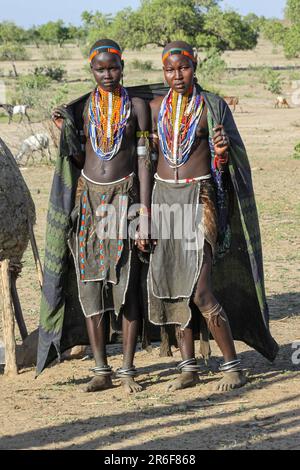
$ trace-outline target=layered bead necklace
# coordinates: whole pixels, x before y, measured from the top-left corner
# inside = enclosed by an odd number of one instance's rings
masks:
[[[200,93],[197,92],[196,86],[194,86],[192,96],[189,100],[189,93],[182,95],[171,89],[162,102],[158,118],[158,132],[160,145],[163,155],[170,167],[174,169],[175,175],[175,182],[178,178],[178,168],[185,164],[189,158],[192,147],[194,143],[196,131],[204,108],[204,101]]]
[[[120,86],[112,92],[107,92],[98,87],[94,91],[91,96],[89,107],[89,135],[93,149],[97,156],[102,160],[111,160],[119,151],[127,122],[131,111],[131,104],[129,96],[125,88]]]

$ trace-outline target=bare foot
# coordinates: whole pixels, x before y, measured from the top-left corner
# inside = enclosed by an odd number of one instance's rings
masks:
[[[195,385],[199,382],[199,378],[197,373],[193,372],[182,372],[178,377],[178,378],[167,385],[167,391],[173,391],[182,389],[190,387]]]
[[[222,379],[217,384],[215,389],[221,391],[228,391],[237,388],[239,388],[246,384],[247,380],[245,375],[244,375],[243,371],[237,371],[235,372],[229,372],[225,373]]]
[[[108,389],[113,387],[111,376],[94,376],[87,385],[84,390],[86,392],[93,392]]]
[[[120,379],[125,392],[129,394],[140,392],[142,390],[142,386],[136,382],[134,381],[133,377],[125,377]]]

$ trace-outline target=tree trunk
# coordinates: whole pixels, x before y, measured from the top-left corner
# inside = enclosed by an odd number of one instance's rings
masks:
[[[0,273],[3,301],[3,310],[2,314],[3,328],[4,341],[5,349],[5,368],[4,373],[7,375],[17,375],[18,371],[16,359],[16,345],[14,331],[14,313],[11,300],[11,282],[9,266],[9,260],[5,260],[0,263]]]
[[[12,272],[11,279],[11,292],[14,309],[15,316],[21,336],[23,341],[28,337],[28,334],[26,326],[22,312],[22,310],[17,290],[16,283],[16,274]]]
[[[16,78],[18,77],[18,72],[17,74],[16,66],[14,62],[12,62],[12,65],[14,73]]]
[[[40,287],[42,290],[43,282],[43,270],[38,250],[34,233],[33,228],[30,222],[28,222],[29,235],[32,249],[35,262],[37,271]]]

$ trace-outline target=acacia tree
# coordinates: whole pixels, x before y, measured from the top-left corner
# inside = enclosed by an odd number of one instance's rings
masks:
[[[40,46],[41,40],[41,36],[39,28],[35,26],[33,26],[27,30],[26,33],[26,39],[27,43],[34,43],[37,48],[41,47]]]
[[[8,61],[11,63],[15,77],[18,77],[18,73],[17,71],[15,62],[18,61],[22,60],[26,60],[29,58],[28,54],[26,50],[22,45],[15,43],[6,43],[0,47],[0,60],[4,61]]]
[[[203,25],[201,31],[197,34],[196,43],[198,47],[214,47],[219,50],[234,50],[238,49],[242,50],[251,49],[255,47],[257,43],[258,33],[254,28],[237,13],[233,11],[227,11],[223,12],[218,6],[213,6],[204,17]]]
[[[220,50],[228,49],[248,49],[256,46],[257,32],[249,22],[243,20],[239,14],[234,12],[223,12],[218,5],[220,0],[164,0],[142,0],[140,8],[134,11],[130,8],[125,9],[116,14],[114,18],[110,18],[98,12],[94,14],[90,12],[84,12],[82,16],[85,28],[89,31],[88,38],[90,43],[100,36],[106,35],[120,42],[122,46],[137,49],[149,44],[154,44],[160,47],[164,47],[166,43],[176,39],[186,40],[198,47],[214,47]]]
[[[94,12],[85,11],[81,14],[81,18],[83,22],[83,34],[85,33],[87,39],[87,43],[89,46],[95,42],[95,41],[101,37],[110,37],[113,39],[110,33],[111,33],[110,29],[112,21],[111,15],[106,15],[98,11]]]
[[[299,24],[300,22],[300,0],[287,0],[285,11],[285,17],[293,24]]]
[[[39,27],[39,32],[42,40],[48,44],[59,44],[60,47],[62,47],[64,42],[68,39],[68,28],[64,24],[65,23],[61,20],[54,22],[51,21]]]
[[[281,45],[284,43],[286,34],[288,33],[289,29],[288,27],[284,25],[281,21],[277,20],[267,20],[264,24],[262,30],[264,35],[266,39],[270,40],[273,44],[277,45]]]
[[[290,58],[300,57],[300,0],[287,0],[285,12],[286,19],[290,21],[291,26],[287,32],[285,39],[284,44],[285,55]]]
[[[25,30],[18,26],[13,22],[5,21],[1,23],[0,24],[0,42],[5,44],[10,43],[17,43],[23,40],[25,36]]]
[[[202,22],[202,13],[196,9],[194,0],[166,0],[162,2],[159,0],[142,0],[140,9],[137,12],[141,19],[140,26],[142,29],[142,33],[139,38],[140,40],[135,47],[141,47],[147,44],[156,44],[157,46],[164,47],[166,43],[176,39],[186,40],[192,42],[198,29]]]

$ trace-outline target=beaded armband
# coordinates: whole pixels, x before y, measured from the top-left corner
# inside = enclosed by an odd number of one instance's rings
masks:
[[[137,131],[136,133],[136,137],[138,138],[142,138],[149,139],[150,134],[149,131]]]

